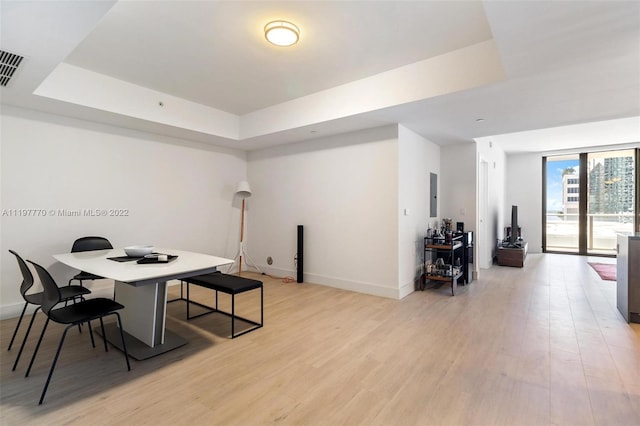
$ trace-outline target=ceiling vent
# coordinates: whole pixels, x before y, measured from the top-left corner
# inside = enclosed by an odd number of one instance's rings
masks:
[[[18,55],[4,51],[5,50],[0,50],[0,86],[6,87],[13,76],[17,68],[23,60],[23,56]]]

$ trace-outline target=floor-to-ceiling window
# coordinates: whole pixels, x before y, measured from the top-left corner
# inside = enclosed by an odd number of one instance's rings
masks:
[[[621,232],[631,232],[638,228],[638,178],[637,167],[638,149],[583,153],[571,155],[551,156],[543,158],[544,181],[543,251],[586,254],[616,255],[616,235]]]
[[[579,155],[563,155],[563,156],[546,157],[545,173],[546,177],[546,218],[546,250],[550,251],[578,253],[579,248],[579,167],[580,163]]]
[[[617,233],[624,232],[632,232],[634,228],[635,195],[635,165],[634,150],[587,153],[588,175],[587,236],[587,252],[595,254],[614,254],[616,250]]]

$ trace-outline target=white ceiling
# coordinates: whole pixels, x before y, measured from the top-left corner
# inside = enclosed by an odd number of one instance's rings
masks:
[[[371,2],[364,7],[362,2],[210,2],[154,2],[152,7],[146,2],[116,4],[86,39],[66,58],[66,62],[235,114],[243,114],[343,84],[490,39],[491,33],[480,3],[400,2]],[[266,42],[263,30],[264,24],[277,18],[291,20],[299,26],[302,34],[299,44],[287,49],[270,45]]]
[[[32,108],[156,133],[242,149],[254,149],[391,123],[401,123],[438,144],[465,143],[479,137],[512,134],[496,139],[508,152],[545,149],[523,136],[527,131],[570,125],[573,132],[580,132],[580,124],[640,116],[640,2],[368,1],[353,2],[333,1],[152,1],[32,2],[1,0],[0,48],[27,57],[9,86],[0,90],[2,104]],[[155,111],[133,111],[127,107],[125,90],[142,88],[160,99],[184,100],[181,108],[171,113],[197,110],[223,121],[203,129],[186,120],[163,121]],[[52,75],[70,69],[91,71],[86,78],[110,78],[120,99],[96,102],[97,91],[81,89],[86,99],[54,96],[42,88],[54,86]],[[301,42],[292,48],[276,48],[265,42],[261,27],[272,19],[290,19],[301,28]],[[473,63],[470,49],[488,42],[498,51],[496,60],[484,54]],[[452,53],[464,58],[463,66],[446,68],[431,66]],[[632,133],[623,139],[640,141],[640,128],[633,126],[609,126]],[[446,89],[421,91],[420,75]],[[601,146],[621,140],[621,135],[604,134]],[[416,96],[399,96],[409,83],[416,86]],[[288,118],[272,126],[265,123],[277,113]],[[381,87],[377,94],[354,91],[359,87]],[[436,74],[417,74],[422,69],[436,69]],[[335,102],[352,105],[341,112]],[[377,97],[369,104],[353,96],[360,98]],[[300,108],[306,98],[314,107]],[[487,77],[473,80],[474,72]],[[340,94],[352,94],[342,102]]]

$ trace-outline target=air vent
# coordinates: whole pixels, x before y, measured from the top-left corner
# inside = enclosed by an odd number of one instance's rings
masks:
[[[23,59],[23,56],[21,56],[1,50],[0,51],[0,86],[6,87],[13,76],[17,68],[20,64]]]

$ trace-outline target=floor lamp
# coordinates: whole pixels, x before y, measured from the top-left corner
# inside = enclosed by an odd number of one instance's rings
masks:
[[[250,260],[244,249],[243,240],[244,242],[244,227],[245,205],[245,199],[251,196],[252,194],[248,181],[240,181],[237,185],[235,194],[242,198],[241,217],[240,241],[239,250],[233,261],[238,260],[238,274],[241,274],[242,270],[242,260],[244,255],[246,260],[246,264],[249,265],[248,259]],[[254,263],[253,265],[258,271],[262,272]]]

